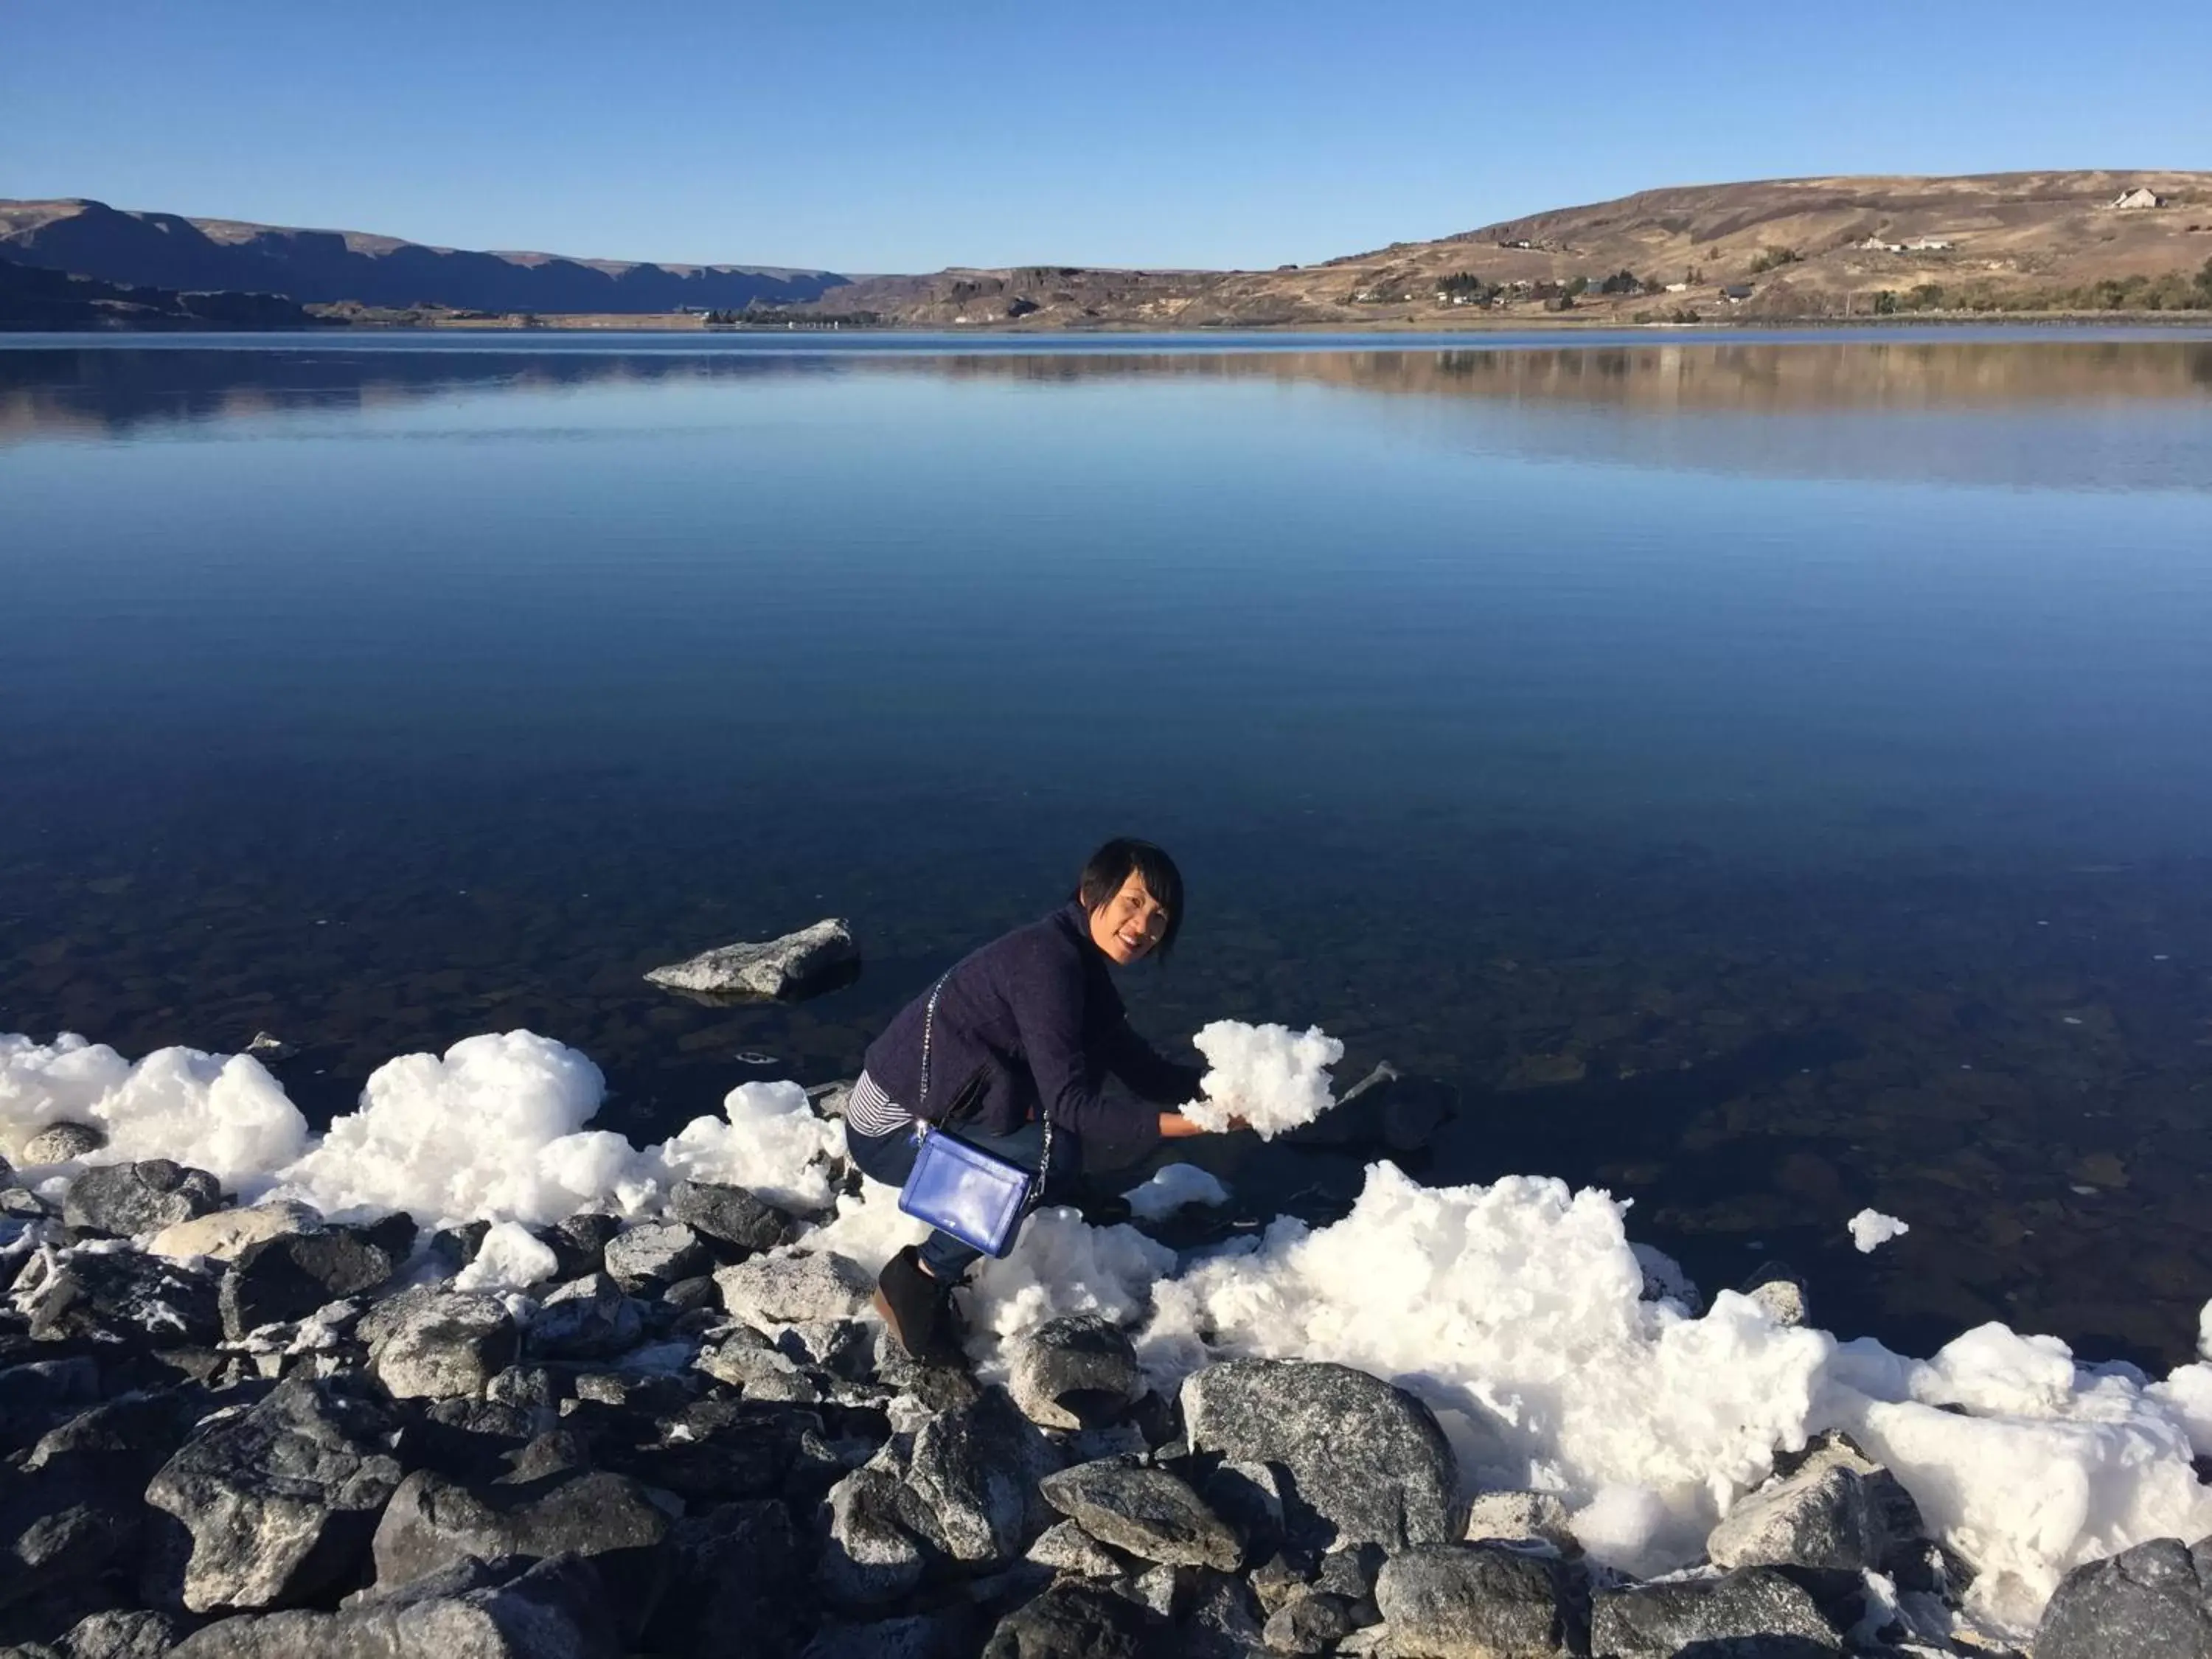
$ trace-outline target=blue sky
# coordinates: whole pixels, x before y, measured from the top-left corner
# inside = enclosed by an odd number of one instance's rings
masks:
[[[447,0],[339,8],[253,0],[119,0],[99,6],[0,2],[0,196],[89,195],[118,206],[382,232],[428,242],[629,258],[772,263],[874,271],[1042,261],[1134,265],[1259,265],[1310,261],[1661,185],[1840,172],[1971,172],[2087,166],[2212,168],[2212,11],[2187,6],[2104,21],[2077,5],[1765,5],[1294,3],[1096,7],[967,3],[738,6]]]

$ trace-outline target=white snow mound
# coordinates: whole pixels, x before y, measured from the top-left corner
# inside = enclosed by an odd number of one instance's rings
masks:
[[[1217,1206],[1228,1202],[1230,1191],[1215,1176],[1194,1164],[1179,1163],[1164,1165],[1147,1180],[1122,1194],[1134,1215],[1144,1220],[1158,1221],[1190,1205]]]
[[[1335,1103],[1328,1068],[1342,1059],[1344,1045],[1314,1027],[1299,1035],[1279,1024],[1252,1025],[1236,1021],[1217,1021],[1201,1029],[1192,1040],[1210,1064],[1201,1080],[1202,1098],[1182,1107],[1182,1113],[1210,1131],[1226,1130],[1233,1115],[1242,1118],[1264,1139],[1312,1121]]]
[[[1909,1224],[1896,1218],[1886,1215],[1869,1207],[1854,1215],[1847,1224],[1854,1246],[1863,1254],[1871,1253],[1881,1245],[1911,1231]]]

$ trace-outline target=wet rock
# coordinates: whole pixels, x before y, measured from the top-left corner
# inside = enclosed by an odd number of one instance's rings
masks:
[[[626,1291],[635,1291],[659,1286],[697,1273],[709,1261],[705,1248],[691,1228],[678,1222],[647,1222],[614,1236],[604,1247],[604,1271]]]
[[[227,1336],[234,1341],[267,1324],[301,1321],[331,1302],[362,1295],[386,1284],[398,1264],[393,1254],[379,1246],[365,1230],[340,1226],[309,1232],[288,1232],[243,1246],[220,1284],[219,1307]]]
[[[699,994],[775,998],[799,993],[858,962],[858,949],[848,921],[832,917],[769,942],[734,944],[712,950],[681,963],[654,969],[645,975],[646,981],[664,988]]]
[[[792,1636],[811,1622],[815,1604],[805,1589],[805,1567],[789,1514],[780,1503],[763,1500],[722,1504],[677,1522],[668,1540],[668,1584],[645,1635],[644,1650],[700,1659],[750,1659],[789,1650]]]
[[[732,1318],[757,1328],[807,1322],[853,1318],[866,1307],[873,1290],[873,1275],[849,1259],[834,1253],[787,1250],[759,1255],[718,1270],[714,1275],[726,1310]]]
[[[346,1584],[357,1574],[379,1512],[399,1480],[399,1466],[380,1443],[389,1423],[374,1403],[342,1388],[295,1376],[240,1415],[204,1425],[154,1476],[144,1494],[148,1504],[176,1518],[191,1535],[178,1593],[183,1607],[195,1612],[295,1607]]]
[[[1456,1472],[1451,1453],[1431,1412],[1411,1395],[1363,1372],[1334,1364],[1237,1359],[1207,1367],[1185,1380],[1181,1397],[1191,1449],[1219,1452],[1234,1460],[1275,1464],[1286,1472],[1285,1525],[1297,1541],[1377,1542],[1392,1550],[1451,1539]]]
[[[1390,1630],[1392,1651],[1406,1659],[1553,1659],[1568,1651],[1576,1624],[1557,1561],[1502,1547],[1448,1544],[1417,1547],[1395,1555],[1381,1567],[1375,1600]]]
[[[590,1564],[572,1557],[539,1562],[470,1560],[395,1589],[368,1591],[334,1613],[300,1611],[228,1619],[197,1631],[173,1650],[173,1659],[616,1659],[623,1650],[601,1580]]]
[[[983,1650],[982,1659],[1136,1659],[1166,1652],[1161,1620],[1121,1595],[1079,1581],[1061,1580],[1000,1621]]]
[[[1856,1572],[1879,1565],[1887,1542],[1859,1473],[1840,1464],[1823,1462],[1742,1498],[1708,1537],[1707,1557],[1717,1566],[1791,1565]]]
[[[401,1399],[481,1396],[492,1377],[516,1358],[519,1336],[499,1298],[487,1294],[448,1291],[422,1285],[401,1293],[373,1308],[359,1324],[358,1335],[368,1349],[370,1370],[394,1396]]]
[[[671,1516],[641,1482],[603,1470],[557,1475],[542,1480],[471,1488],[428,1471],[416,1471],[398,1484],[374,1530],[372,1553],[380,1590],[439,1573],[471,1557],[485,1561],[508,1555],[542,1559],[573,1554],[594,1559],[610,1584],[621,1584],[632,1629],[650,1613],[663,1569],[659,1550],[672,1527]]]
[[[54,1165],[75,1161],[102,1148],[108,1143],[106,1133],[96,1126],[63,1120],[49,1125],[23,1144],[20,1155],[21,1162],[27,1166]]]
[[[1130,1559],[1095,1539],[1073,1521],[1061,1521],[1048,1528],[1027,1550],[1024,1559],[1033,1563],[1079,1577],[1103,1578],[1118,1577],[1130,1569]]]
[[[1051,1318],[1010,1343],[1008,1387],[1012,1398],[1031,1421],[1048,1429],[1073,1431],[1116,1417],[1143,1393],[1143,1379],[1130,1339],[1114,1322],[1095,1313]]]
[[[46,1341],[80,1336],[113,1339],[134,1347],[210,1346],[222,1337],[216,1282],[205,1273],[131,1250],[71,1252],[30,1286],[17,1279],[30,1316],[30,1335]]]
[[[164,1659],[182,1635],[178,1623],[167,1614],[158,1611],[117,1609],[88,1615],[70,1629],[61,1645],[70,1659]]]
[[[2190,1547],[2172,1538],[2149,1540],[2116,1555],[2078,1567],[2066,1576],[2047,1605],[2033,1648],[2037,1659],[2198,1659],[2212,1654],[2212,1536]]]
[[[853,1471],[832,1488],[829,1498],[830,1518],[829,1539],[820,1560],[818,1577],[824,1597],[833,1605],[846,1607],[878,1605],[900,1599],[921,1583],[927,1565],[923,1544],[901,1516],[901,1500],[913,1498],[896,1475],[882,1468],[865,1468]]]
[[[153,1232],[216,1210],[221,1200],[219,1182],[210,1173],[159,1158],[94,1167],[72,1180],[64,1202],[64,1218],[69,1225],[123,1237]]]
[[[218,1211],[163,1228],[149,1243],[149,1251],[173,1261],[185,1261],[201,1257],[218,1261],[231,1261],[247,1247],[258,1242],[304,1231],[320,1224],[320,1216],[311,1206],[286,1200],[247,1207]]]
[[[1045,1477],[1039,1488],[1045,1500],[1097,1539],[1145,1560],[1171,1565],[1208,1566],[1222,1571],[1233,1571],[1243,1559],[1244,1540],[1216,1514],[1189,1486],[1166,1470],[1114,1458],[1080,1465]]]
[[[526,1344],[531,1354],[547,1358],[576,1359],[609,1357],[626,1351],[640,1342],[644,1326],[643,1308],[608,1276],[596,1273],[562,1285],[548,1295],[531,1319]]]
[[[1024,1418],[1002,1389],[986,1389],[974,1403],[930,1419],[916,1432],[908,1468],[908,1480],[933,1513],[946,1553],[959,1561],[1001,1563],[1014,1559],[1053,1517],[1038,1492],[1038,1483],[1058,1467],[1058,1455],[1036,1428]]]
[[[1345,1601],[1334,1595],[1309,1593],[1298,1595],[1275,1609],[1267,1618],[1261,1634],[1266,1645],[1273,1651],[1302,1656],[1327,1653],[1356,1628]]]
[[[1580,1548],[1569,1523],[1569,1511],[1564,1500],[1554,1493],[1528,1491],[1496,1491],[1478,1494],[1470,1503],[1465,1537],[1468,1542],[1533,1540],[1551,1544],[1567,1555],[1579,1554]]]
[[[739,1186],[682,1180],[670,1192],[668,1213],[701,1235],[750,1253],[763,1253],[789,1243],[795,1225],[793,1218]]]
[[[1773,1568],[1753,1566],[1716,1577],[1670,1580],[1599,1592],[1594,1598],[1590,1650],[1619,1659],[1674,1659],[1686,1650],[1729,1653],[1741,1649],[1765,1659],[1808,1659],[1844,1650],[1842,1638],[1808,1592]]]

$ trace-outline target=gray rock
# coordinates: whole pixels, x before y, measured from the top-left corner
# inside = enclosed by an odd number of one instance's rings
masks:
[[[108,1143],[106,1133],[96,1126],[63,1120],[49,1125],[22,1145],[20,1159],[27,1166],[54,1165],[75,1161],[104,1147]]]
[[[153,1477],[144,1494],[147,1504],[176,1518],[191,1534],[191,1550],[182,1574],[180,1602],[192,1613],[298,1606],[349,1582],[357,1571],[379,1513],[400,1479],[399,1465],[381,1446],[390,1424],[373,1403],[330,1385],[295,1376],[245,1413],[204,1425]]]
[[[1296,1595],[1276,1608],[1267,1619],[1262,1633],[1264,1642],[1270,1650],[1291,1655],[1308,1656],[1326,1653],[1356,1628],[1344,1600],[1334,1595],[1310,1593]]]
[[[1880,1565],[1886,1541],[1860,1474],[1852,1468],[1832,1462],[1812,1466],[1741,1498],[1708,1536],[1707,1557],[1720,1568],[1786,1565],[1857,1572]]]
[[[40,1341],[76,1337],[115,1340],[137,1347],[200,1346],[216,1342],[221,1334],[215,1281],[204,1273],[133,1250],[71,1250],[50,1265],[43,1256],[33,1256],[14,1283],[18,1308],[30,1314],[29,1335]]]
[[[221,1200],[220,1186],[212,1174],[163,1158],[99,1166],[84,1171],[71,1181],[64,1201],[64,1218],[70,1226],[129,1237],[154,1231],[216,1211]]]
[[[1118,1577],[1130,1569],[1130,1559],[1097,1540],[1073,1521],[1061,1521],[1048,1528],[1026,1551],[1025,1560],[1079,1577],[1107,1578]]]
[[[802,1653],[799,1659],[953,1659],[963,1651],[950,1619],[944,1614],[914,1614],[867,1624],[832,1624],[817,1630]],[[747,1649],[747,1659],[752,1659],[754,1650]]]
[[[681,963],[654,969],[645,975],[646,981],[664,988],[706,994],[777,998],[796,992],[859,960],[858,948],[848,921],[832,917],[769,942],[734,944],[708,951]]]
[[[806,1569],[789,1513],[779,1501],[750,1500],[718,1505],[677,1522],[669,1540],[668,1583],[641,1645],[643,1651],[697,1659],[751,1659],[788,1651],[788,1636],[814,1622],[815,1603],[805,1589]]]
[[[528,1325],[528,1352],[542,1358],[574,1359],[611,1357],[638,1345],[644,1328],[643,1308],[605,1273],[595,1273],[560,1286],[545,1297]]]
[[[1103,1541],[1145,1560],[1171,1565],[1208,1566],[1222,1571],[1234,1571],[1243,1560],[1244,1539],[1214,1513],[1189,1486],[1167,1471],[1116,1458],[1079,1465],[1048,1476],[1039,1485],[1046,1501]]]
[[[604,1247],[604,1271],[627,1291],[660,1286],[699,1273],[708,1263],[708,1251],[693,1229],[678,1222],[646,1222],[635,1226],[611,1238]]]
[[[1569,1511],[1565,1501],[1554,1493],[1532,1491],[1494,1491],[1479,1494],[1470,1502],[1465,1537],[1469,1542],[1532,1540],[1549,1543],[1568,1556],[1580,1554],[1580,1548],[1569,1523]]]
[[[233,1618],[201,1628],[173,1650],[173,1659],[616,1659],[622,1648],[600,1580],[589,1563],[565,1558],[536,1563],[467,1561],[391,1592],[372,1591],[350,1600],[337,1613],[301,1611]]]
[[[164,1659],[180,1638],[178,1624],[167,1614],[156,1611],[117,1609],[88,1615],[70,1629],[62,1644],[70,1659]]]
[[[744,1326],[718,1339],[703,1345],[693,1363],[699,1370],[720,1382],[740,1389],[749,1399],[814,1404],[823,1397],[818,1385],[761,1334]]]
[[[983,1650],[982,1659],[1143,1659],[1172,1650],[1164,1642],[1165,1633],[1158,1620],[1120,1595],[1079,1580],[1060,1580],[1000,1620]]]
[[[1284,1540],[1285,1513],[1282,1480],[1275,1469],[1264,1463],[1224,1461],[1206,1474],[1198,1490],[1208,1506],[1246,1540],[1247,1559],[1259,1559],[1272,1554]]]
[[[362,1320],[356,1333],[368,1348],[371,1371],[396,1398],[481,1397],[492,1377],[515,1360],[520,1337],[501,1300],[489,1294],[450,1291],[422,1285],[400,1293],[372,1309]]]
[[[339,1226],[308,1232],[283,1232],[240,1249],[221,1282],[219,1304],[227,1337],[234,1341],[264,1325],[302,1320],[329,1303],[365,1294],[386,1284],[398,1264],[394,1253],[382,1247],[366,1230]]]
[[[2212,1659],[2212,1536],[2190,1547],[2172,1538],[2149,1540],[2116,1555],[2077,1567],[2065,1577],[2046,1606],[2033,1649],[2037,1659]]]
[[[1809,1323],[1809,1291],[1802,1278],[1785,1263],[1777,1261],[1763,1264],[1743,1285],[1743,1293],[1765,1308],[1776,1324],[1790,1328]]]
[[[714,1274],[726,1310],[732,1318],[757,1328],[809,1322],[853,1318],[867,1306],[873,1290],[873,1276],[850,1259],[831,1252],[818,1253],[793,1249],[757,1255],[743,1262],[720,1268]]]
[[[1452,1539],[1455,1468],[1449,1446],[1429,1409],[1411,1395],[1364,1373],[1338,1364],[1264,1360],[1234,1360],[1206,1367],[1185,1380],[1180,1398],[1190,1445],[1194,1451],[1218,1451],[1234,1460],[1278,1464],[1287,1473],[1286,1523],[1295,1538],[1316,1543],[1374,1541],[1393,1551]]]
[[[319,1212],[305,1203],[287,1200],[216,1212],[164,1228],[148,1243],[149,1250],[173,1261],[189,1261],[200,1256],[228,1263],[253,1243],[285,1234],[301,1232],[321,1224]]]
[[[985,1389],[975,1402],[927,1419],[916,1432],[908,1462],[908,1481],[929,1508],[946,1553],[963,1563],[1006,1563],[1015,1559],[1053,1517],[1038,1492],[1038,1483],[1058,1467],[1058,1455],[1039,1431],[1022,1416],[1002,1389]]]
[[[861,1468],[843,1477],[830,1492],[830,1536],[820,1559],[817,1575],[824,1596],[832,1605],[848,1608],[884,1604],[901,1598],[919,1585],[927,1565],[923,1544],[901,1517],[901,1498],[911,1498],[896,1475],[882,1468]]]
[[[1449,1544],[1416,1547],[1393,1556],[1381,1567],[1375,1599],[1391,1631],[1391,1650],[1404,1659],[1555,1659],[1569,1651],[1573,1622],[1558,1561],[1502,1547]]]
[[[572,1554],[597,1559],[611,1583],[624,1583],[630,1590],[658,1583],[659,1547],[669,1534],[672,1517],[638,1480],[603,1470],[558,1474],[536,1481],[472,1488],[419,1469],[399,1482],[376,1527],[372,1547],[377,1587],[383,1590],[442,1571],[471,1557],[483,1561],[510,1555],[544,1559]],[[638,1613],[649,1610],[651,1595],[625,1595],[645,1604]]]
[[[1373,1596],[1382,1566],[1388,1558],[1382,1547],[1370,1542],[1332,1550],[1323,1556],[1312,1577],[1313,1587],[1318,1591],[1337,1595],[1354,1604]]]
[[[805,1321],[785,1327],[777,1334],[775,1346],[796,1364],[850,1381],[866,1382],[874,1381],[877,1335],[882,1327],[854,1320]]]
[[[1194,1659],[1270,1659],[1265,1643],[1263,1617],[1251,1590],[1237,1577],[1206,1569],[1186,1569],[1191,1577],[1176,1643],[1180,1652]]]
[[[1073,1431],[1116,1416],[1143,1392],[1143,1379],[1130,1339],[1115,1323],[1097,1314],[1084,1314],[1053,1318],[1016,1338],[1010,1346],[1008,1387],[1012,1398],[1031,1420],[1048,1429]]]
[[[702,1235],[754,1254],[774,1249],[789,1242],[794,1231],[794,1218],[740,1186],[681,1180],[670,1191],[669,1214]]]
[[[1683,1652],[1742,1655],[1745,1659],[1808,1659],[1844,1650],[1842,1638],[1808,1592],[1773,1568],[1753,1566],[1716,1577],[1665,1580],[1596,1593],[1593,1604],[1591,1650],[1611,1659],[1674,1659]]]

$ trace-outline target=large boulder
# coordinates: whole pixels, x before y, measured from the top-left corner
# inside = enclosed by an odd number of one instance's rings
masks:
[[[787,1650],[791,1635],[811,1622],[814,1604],[805,1589],[801,1542],[785,1505],[771,1500],[750,1500],[716,1506],[677,1522],[668,1542],[668,1583],[641,1646],[648,1652],[687,1656],[687,1659],[746,1659]]]
[[[2148,1540],[2118,1554],[2081,1565],[2066,1576],[2046,1606],[2033,1648],[2036,1659],[2206,1659],[2212,1655],[2212,1536],[2187,1547],[2173,1538]]]
[[[946,1553],[961,1562],[1005,1563],[1016,1559],[1052,1518],[1038,1491],[1039,1481],[1059,1468],[1059,1455],[1036,1427],[1022,1416],[1002,1389],[985,1389],[975,1402],[928,1419],[916,1431],[908,1466],[908,1482],[930,1509]]]
[[[64,1206],[64,1219],[70,1226],[125,1237],[152,1232],[216,1210],[221,1201],[220,1183],[210,1172],[159,1158],[100,1166],[86,1170],[70,1183]]]
[[[1812,1659],[1844,1650],[1843,1638],[1806,1589],[1776,1569],[1753,1566],[1716,1577],[1672,1579],[1600,1592],[1594,1597],[1590,1651],[1611,1659],[1675,1659],[1683,1653],[1744,1654],[1760,1659]]]
[[[671,1190],[667,1209],[672,1217],[703,1236],[750,1253],[763,1253],[788,1243],[795,1230],[794,1218],[740,1186],[686,1180],[678,1181]]]
[[[61,1644],[70,1659],[163,1659],[178,1643],[180,1632],[176,1620],[162,1612],[137,1609],[113,1609],[89,1615],[75,1624],[64,1638]]]
[[[754,1256],[744,1261],[719,1269],[714,1275],[730,1316],[756,1327],[853,1318],[867,1306],[873,1290],[873,1276],[849,1258],[833,1253],[787,1249]]]
[[[1880,1565],[1887,1540],[1860,1473],[1840,1463],[1828,1462],[1808,1467],[1739,1500],[1708,1537],[1707,1557],[1716,1566],[1790,1565],[1856,1572]]]
[[[1030,1419],[1048,1429],[1074,1431],[1118,1415],[1143,1392],[1144,1382],[1130,1339],[1115,1323],[1097,1314],[1083,1314],[1049,1319],[1010,1343],[1008,1390]]]
[[[1553,1559],[1498,1546],[1447,1544],[1416,1547],[1395,1555],[1382,1565],[1375,1588],[1376,1603],[1389,1626],[1393,1652],[1405,1659],[1557,1659],[1577,1644],[1580,1620],[1566,1591],[1561,1565]]]
[[[644,1309],[605,1273],[597,1272],[563,1285],[545,1297],[528,1324],[527,1349],[533,1355],[546,1358],[576,1359],[611,1357],[636,1346],[643,1333]]]
[[[1411,1395],[1364,1372],[1334,1364],[1234,1359],[1205,1368],[1185,1380],[1180,1400],[1191,1449],[1219,1453],[1231,1460],[1279,1464],[1289,1474],[1291,1490],[1285,1494],[1286,1523],[1293,1533],[1315,1544],[1376,1542],[1394,1552],[1416,1545],[1453,1540],[1455,1469],[1450,1449],[1429,1408]]]
[[[390,1425],[374,1402],[335,1386],[295,1375],[246,1412],[204,1425],[154,1476],[145,1492],[146,1503],[175,1518],[191,1534],[191,1548],[176,1594],[192,1613],[298,1606],[350,1583],[358,1573],[380,1512],[401,1477],[398,1463],[380,1444]]]
[[[1171,1565],[1202,1566],[1233,1571],[1242,1561],[1245,1540],[1187,1484],[1164,1469],[1115,1458],[1085,1463],[1047,1476],[1039,1486],[1043,1498],[1094,1538],[1147,1561]]]
[[[647,971],[647,981],[665,988],[712,996],[772,998],[799,994],[857,963],[860,954],[848,921],[831,917],[771,941],[738,943],[710,950],[685,961]]]
[[[611,1237],[603,1247],[604,1271],[626,1291],[651,1290],[701,1273],[708,1264],[708,1252],[695,1231],[680,1222],[644,1222]]]
[[[357,1334],[368,1348],[371,1370],[396,1398],[480,1397],[492,1377],[515,1360],[520,1336],[501,1299],[489,1294],[447,1291],[434,1286],[417,1286],[380,1303],[362,1319]]]
[[[1163,1620],[1113,1590],[1079,1581],[1061,1580],[1001,1620],[983,1650],[982,1659],[1145,1659],[1172,1651]]]
[[[834,1605],[849,1608],[878,1605],[899,1600],[919,1585],[927,1565],[927,1556],[916,1528],[930,1530],[927,1519],[915,1516],[908,1507],[920,1500],[890,1470],[865,1466],[850,1473],[833,1486],[829,1495],[830,1533],[818,1567],[818,1580],[824,1596]]]
[[[193,1269],[128,1249],[103,1250],[77,1249],[49,1266],[35,1257],[15,1283],[18,1303],[30,1312],[30,1335],[42,1341],[87,1337],[138,1349],[208,1346],[221,1339],[216,1285],[211,1278]]]
[[[222,1281],[219,1304],[227,1336],[234,1341],[267,1324],[301,1321],[331,1302],[362,1295],[386,1284],[398,1264],[398,1259],[366,1229],[340,1226],[311,1231],[286,1231],[246,1245],[238,1251]]]
[[[172,1650],[171,1659],[615,1659],[623,1651],[599,1577],[589,1565],[573,1557],[538,1562],[469,1560],[392,1591],[374,1590],[350,1601],[339,1612],[289,1612],[231,1618],[201,1628]]]
[[[301,1232],[319,1224],[320,1216],[311,1206],[294,1201],[281,1200],[241,1208],[218,1211],[165,1227],[148,1243],[150,1252],[173,1261],[188,1261],[199,1257],[228,1263],[251,1244],[287,1234]]]

